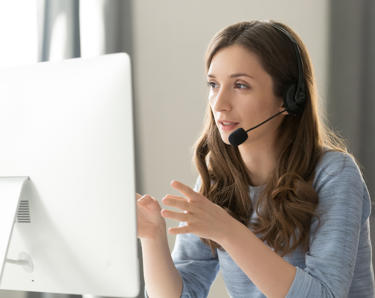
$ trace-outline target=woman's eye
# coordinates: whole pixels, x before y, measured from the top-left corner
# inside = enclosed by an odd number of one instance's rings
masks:
[[[235,87],[241,89],[245,89],[249,88],[248,85],[240,83],[235,83]]]
[[[207,82],[207,85],[212,88],[215,88],[216,87],[216,83],[214,82]]]

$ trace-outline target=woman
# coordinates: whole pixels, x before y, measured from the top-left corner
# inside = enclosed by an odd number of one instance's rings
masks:
[[[371,247],[369,230],[370,198],[361,173],[352,155],[348,153],[340,139],[327,129],[319,119],[315,81],[309,56],[302,42],[290,28],[280,23],[264,21],[235,23],[217,33],[208,47],[206,58],[206,68],[209,91],[206,125],[195,147],[195,161],[199,174],[194,190],[178,181],[172,181],[171,186],[181,192],[182,196],[166,195],[162,200],[163,204],[181,209],[176,212],[160,208],[158,201],[148,195],[138,198],[138,235],[142,244],[144,275],[147,293],[151,298],[184,297],[206,297],[220,267],[230,297],[374,297],[374,274],[371,265]],[[169,233],[178,234],[172,256],[168,248],[165,221],[166,217],[180,221],[179,227],[169,229]],[[255,128],[247,135],[242,129],[238,136],[238,128]]]

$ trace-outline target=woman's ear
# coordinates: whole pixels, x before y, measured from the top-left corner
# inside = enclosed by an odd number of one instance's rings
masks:
[[[281,114],[285,116],[289,115],[288,111],[287,110],[286,112],[285,107],[282,106],[280,110],[281,111],[285,110],[285,111]]]
[[[286,110],[283,99],[279,110],[280,112],[284,110]],[[286,111],[281,114],[285,116],[289,114],[287,111]]]

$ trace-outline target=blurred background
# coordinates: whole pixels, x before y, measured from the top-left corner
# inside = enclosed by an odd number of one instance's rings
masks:
[[[91,57],[103,54],[124,51],[131,55],[134,93],[137,188],[138,193],[149,193],[160,200],[166,193],[176,193],[168,184],[173,178],[192,186],[198,174],[192,162],[192,146],[201,132],[207,101],[207,91],[204,69],[204,54],[209,41],[216,32],[229,24],[251,19],[271,19],[284,22],[296,31],[305,43],[312,59],[318,86],[320,105],[331,127],[346,139],[350,150],[358,159],[371,195],[375,199],[375,163],[373,157],[375,150],[375,116],[375,2],[370,0],[334,0],[287,0],[279,1],[233,0],[229,1],[207,0],[158,0],[14,0],[0,2],[0,67],[4,67],[79,57]],[[70,298],[79,296],[24,292],[0,291],[0,298]],[[210,291],[209,298],[228,297],[220,272]],[[371,214],[372,242],[375,248],[375,219]],[[169,236],[169,246],[173,250],[174,236]],[[168,221],[167,226],[175,226],[178,222]],[[138,297],[143,297],[143,289]]]

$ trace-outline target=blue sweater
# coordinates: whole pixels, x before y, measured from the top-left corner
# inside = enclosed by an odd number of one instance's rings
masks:
[[[355,162],[349,155],[338,152],[326,152],[317,166],[313,185],[319,196],[318,210],[321,220],[321,227],[317,230],[317,218],[312,219],[309,250],[306,254],[300,248],[283,257],[286,261],[296,267],[297,271],[293,282],[286,297],[291,298],[335,297],[374,298],[374,274],[372,266],[372,251],[370,239],[369,218],[371,207],[370,197],[365,183]],[[207,297],[211,285],[220,269],[229,295],[234,298],[265,297],[233,260],[229,254],[217,249],[217,257],[213,256],[209,247],[201,242],[200,238],[193,234],[178,234],[171,257],[183,280],[182,298],[196,298]],[[255,202],[258,193],[265,186],[249,187],[251,199]],[[198,191],[200,184],[199,178],[194,189]],[[252,219],[257,215],[254,211]]]

